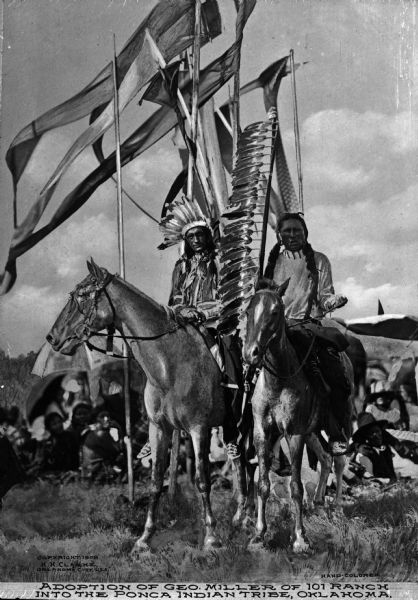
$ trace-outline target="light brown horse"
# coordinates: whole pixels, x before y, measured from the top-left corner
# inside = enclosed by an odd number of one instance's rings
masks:
[[[262,367],[255,387],[252,403],[254,422],[254,441],[258,458],[259,471],[258,494],[258,509],[256,531],[251,544],[262,544],[267,527],[265,515],[266,505],[270,490],[269,472],[270,462],[271,438],[275,431],[285,436],[289,446],[291,462],[291,494],[295,509],[294,551],[299,552],[309,550],[309,545],[305,537],[302,516],[303,487],[301,480],[301,467],[304,445],[309,445],[317,454],[322,464],[321,475],[315,497],[316,502],[324,498],[326,480],[330,470],[331,457],[325,458],[315,432],[320,428],[320,408],[315,398],[314,390],[304,374],[303,367],[286,335],[286,323],[282,297],[286,290],[289,280],[279,286],[265,279],[251,300],[247,310],[246,334],[243,350],[244,360],[250,365]],[[341,496],[342,472],[346,461],[342,456],[336,460],[337,489],[336,500]],[[344,365],[354,392],[352,369],[349,359],[343,354]]]
[[[221,372],[209,351],[201,335],[192,325],[176,323],[169,309],[159,304],[116,275],[110,275],[106,269],[98,267],[92,259],[87,265],[90,273],[74,290],[47,337],[54,349],[70,355],[80,343],[109,326],[113,326],[128,340],[135,359],[145,372],[147,379],[144,395],[145,404],[149,421],[149,436],[152,452],[152,466],[150,498],[144,532],[133,548],[134,553],[148,550],[155,527],[156,512],[162,489],[168,446],[174,429],[183,430],[190,434],[196,458],[196,471],[195,482],[202,499],[205,526],[204,549],[219,545],[215,532],[215,523],[210,500],[210,483],[208,459],[211,427],[222,425],[224,414],[223,389],[221,385]],[[243,514],[245,502],[244,492],[238,487],[238,508],[233,521],[239,522]],[[240,465],[236,464],[239,483],[243,480]]]

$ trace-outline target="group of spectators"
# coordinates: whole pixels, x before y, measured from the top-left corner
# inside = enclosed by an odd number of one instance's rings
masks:
[[[105,396],[101,405],[94,407],[88,398],[74,403],[69,409],[68,414],[58,409],[56,403],[51,403],[43,418],[44,430],[41,436],[32,432],[23,418],[18,408],[14,406],[8,409],[0,408],[0,433],[10,444],[18,461],[20,473],[19,481],[29,481],[40,478],[60,483],[64,483],[74,480],[81,480],[90,483],[107,483],[123,481],[127,471],[126,461],[125,426],[123,410],[124,406],[122,388],[119,384],[113,383],[113,393]],[[134,416],[134,433],[133,440],[134,450],[139,449],[146,436]]]
[[[358,416],[350,450],[351,454],[350,468],[357,478],[364,480],[372,478],[392,482],[397,480],[394,464],[394,458],[407,459],[418,465],[418,433],[410,431],[410,414],[408,408],[411,404],[405,401],[405,395],[399,391],[393,390],[387,381],[382,381],[377,384],[370,393],[366,395],[363,410]]]
[[[44,416],[44,434],[39,438],[34,437],[16,405],[8,409],[0,407],[0,443],[9,443],[14,452],[11,462],[13,474],[4,491],[0,490],[0,497],[4,494],[8,485],[25,481],[32,481],[39,478],[61,483],[77,480],[93,483],[124,482],[127,476],[123,390],[120,384],[113,382],[108,388],[108,394],[102,393],[101,405],[94,407],[89,398],[78,399],[68,408],[66,416],[52,403]],[[368,479],[395,482],[396,477],[393,459],[397,455],[418,465],[418,433],[409,432],[409,410],[401,394],[390,389],[387,384],[383,384],[367,395],[361,411],[356,420],[349,450],[349,459],[346,480],[348,484],[361,483]],[[150,464],[141,460],[139,451],[147,437],[147,422],[133,419],[133,457],[139,456],[133,466],[137,472]],[[280,467],[272,470],[282,475],[289,474],[290,465],[282,450],[276,461]],[[185,455],[192,461],[192,452],[187,452],[187,442]],[[218,443],[212,443],[212,454],[219,445],[219,439]],[[222,460],[226,459],[225,451],[220,453]],[[133,409],[133,417],[139,414],[138,410]],[[2,448],[2,455],[8,452],[8,448]],[[220,461],[215,457],[211,456],[211,460]]]

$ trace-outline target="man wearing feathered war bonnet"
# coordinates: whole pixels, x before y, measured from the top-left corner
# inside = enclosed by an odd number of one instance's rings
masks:
[[[219,265],[212,230],[209,223],[196,201],[184,197],[171,203],[166,217],[162,220],[160,228],[164,236],[164,242],[160,247],[161,249],[179,243],[183,243],[183,252],[173,268],[172,286],[168,304],[172,309],[176,319],[199,326],[203,324],[205,329],[217,338],[216,329],[221,307],[218,295],[218,279]],[[225,336],[219,341],[223,359],[224,377],[225,419],[223,425],[223,435],[228,454],[232,458],[237,458],[239,454],[237,443],[239,435],[237,424],[241,416],[242,386],[243,388],[241,355],[237,344],[238,336]],[[148,445],[140,453],[139,457],[144,458]]]
[[[330,261],[324,254],[314,251],[308,241],[308,230],[305,222],[300,213],[285,213],[278,221],[276,233],[278,242],[271,251],[264,276],[280,284],[290,278],[289,285],[283,298],[289,336],[301,359],[305,359],[312,344],[313,335],[316,339],[312,351],[306,364],[307,373],[321,398],[323,405],[327,406],[330,397],[329,407],[328,430],[331,450],[335,455],[346,453],[351,430],[351,412],[348,400],[350,393],[350,386],[339,355],[348,345],[346,338],[335,328],[321,326],[320,319],[328,312],[344,305],[348,301],[345,297],[334,293]]]

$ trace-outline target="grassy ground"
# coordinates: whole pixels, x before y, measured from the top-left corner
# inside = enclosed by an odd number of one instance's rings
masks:
[[[290,540],[293,518],[288,506],[272,499],[268,509],[269,531],[264,549],[255,551],[248,549],[249,534],[232,529],[231,519],[235,506],[231,491],[222,489],[213,491],[213,504],[223,545],[221,549],[206,554],[198,548],[201,541],[200,506],[192,490],[185,483],[173,507],[164,496],[159,513],[159,526],[153,543],[154,551],[135,563],[130,556],[130,550],[143,525],[146,505],[146,489],[136,491],[136,506],[132,507],[121,494],[126,490],[115,486],[84,488],[79,483],[57,488],[48,483],[38,483],[28,487],[15,488],[7,494],[0,520],[0,581],[74,581],[167,582],[171,581],[218,582],[273,582],[317,579],[328,574],[340,574],[351,580],[353,575],[369,575],[360,580],[418,581],[418,485],[401,483],[384,494],[375,489],[346,502],[342,511],[337,512],[327,509],[318,514],[308,511],[305,516],[306,532],[314,550],[312,554],[300,556],[291,552]],[[69,558],[98,556],[98,559]],[[61,559],[47,558],[58,556],[68,557]]]

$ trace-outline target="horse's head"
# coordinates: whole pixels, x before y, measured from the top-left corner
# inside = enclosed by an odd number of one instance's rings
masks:
[[[247,318],[245,340],[243,351],[243,356],[246,363],[250,365],[256,366],[260,364],[271,341],[274,336],[280,334],[285,323],[284,312],[284,308],[282,297],[286,291],[289,283],[289,279],[279,286],[270,280],[263,279],[259,283],[256,292],[252,298],[246,312]]]
[[[98,267],[92,259],[87,264],[90,274],[80,283],[75,288],[70,294],[69,300],[55,322],[46,338],[54,350],[67,354],[73,354],[75,350],[81,343],[86,341],[95,333],[113,324],[114,320],[114,314],[112,305],[106,291],[106,287],[114,277],[106,269]]]

